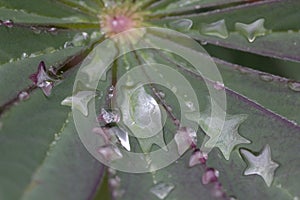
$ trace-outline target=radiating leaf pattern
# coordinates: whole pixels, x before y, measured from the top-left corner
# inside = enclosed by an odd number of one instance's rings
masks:
[[[299,153],[300,129],[300,82],[258,71],[224,61],[216,57],[212,58],[222,76],[224,83],[210,81],[215,92],[222,91],[227,95],[226,119],[221,130],[217,118],[211,118],[208,107],[211,103],[206,80],[184,58],[166,51],[150,49],[131,52],[116,59],[103,77],[97,77],[98,67],[116,56],[122,49],[117,48],[107,52],[91,51],[110,34],[102,30],[123,29],[124,22],[132,25],[135,21],[126,21],[126,13],[143,22],[142,26],[155,26],[171,29],[188,35],[200,44],[232,49],[278,59],[300,62],[300,33],[299,15],[300,2],[296,0],[160,0],[126,1],[84,0],[0,0],[0,199],[22,199],[26,200],[45,199],[145,199],[150,200],[201,199],[299,199],[300,158]],[[94,129],[89,133],[108,139],[115,149],[124,148],[129,152],[143,152],[146,157],[152,151],[163,147],[175,138],[175,147],[181,156],[177,161],[162,169],[144,174],[132,174],[109,169],[88,153],[77,132],[69,105],[88,117],[88,103],[95,99],[98,121],[105,122],[103,126]],[[123,88],[124,101],[119,112],[111,109],[114,104],[115,87],[121,77],[136,66],[150,63],[157,63],[170,66],[182,75],[196,92],[198,102],[192,102],[174,85],[149,84],[139,88]],[[89,86],[82,83],[76,93],[72,92],[75,77],[80,64],[86,67],[86,80],[99,82],[96,92],[88,90]],[[42,62],[45,75],[55,79],[51,93],[30,79]],[[190,43],[184,44],[179,40],[171,40],[162,33],[149,32],[160,39],[188,52],[202,53]],[[163,126],[159,136],[154,136],[151,141],[138,139],[130,133],[134,129],[142,130],[146,125],[150,127],[143,133],[151,136],[151,130]],[[109,11],[115,5],[120,5],[111,19],[112,26],[106,29],[101,13]],[[185,119],[199,130],[194,130],[179,123]],[[186,113],[181,117],[180,104],[183,99]],[[108,184],[110,194],[98,194],[105,190],[102,184]],[[216,133],[208,131],[212,123],[216,124]],[[144,75],[150,81],[154,79],[145,70]],[[107,155],[107,149],[97,149],[101,153]],[[163,77],[161,69],[156,68],[158,75]],[[138,10],[138,14],[130,12],[130,8]],[[107,171],[108,181],[102,181]],[[138,33],[140,38],[149,33]],[[196,103],[201,112],[195,110]],[[121,120],[122,126],[115,126]],[[103,135],[103,130],[109,130]]]

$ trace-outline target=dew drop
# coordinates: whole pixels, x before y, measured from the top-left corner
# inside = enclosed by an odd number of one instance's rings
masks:
[[[218,198],[224,197],[226,196],[223,190],[223,188],[221,184],[217,182],[214,184],[214,186],[211,192],[212,196]]]
[[[53,35],[57,35],[58,31],[57,33],[57,28],[53,27],[51,28],[50,28],[46,31],[49,33]]]
[[[225,22],[225,20],[224,19],[208,24],[202,24],[200,29],[200,33],[205,34],[203,35],[215,36],[220,38],[225,39],[229,36],[228,31]]]
[[[188,19],[178,19],[180,20],[176,20],[169,23],[168,26],[173,29],[179,31],[186,32],[190,30],[193,24],[192,20]]]
[[[41,29],[36,28],[38,27],[31,26],[30,29],[34,32],[32,33],[39,34],[41,33]]]
[[[264,25],[265,19],[259,19],[250,24],[238,23],[240,22],[235,23],[235,28],[237,32],[238,32],[248,39],[249,42],[254,42],[255,39],[260,36],[264,36],[265,35],[267,30],[265,29]]]
[[[185,104],[188,108],[190,111],[195,111],[196,110],[194,106],[194,103],[190,101],[186,101]]]
[[[113,160],[121,159],[123,156],[119,149],[115,146],[111,145],[107,145],[105,146],[99,147],[97,151],[98,151],[98,153],[102,155],[104,159],[108,162],[115,161]]]
[[[118,189],[116,191],[115,189],[112,193],[112,195],[114,199],[119,198],[120,198],[124,195],[125,191],[126,190],[120,189],[122,190]]]
[[[237,200],[237,198],[233,196],[231,196],[230,195],[229,200]]]
[[[121,181],[120,177],[118,176],[113,177],[115,178],[110,178],[109,180],[109,184],[112,188],[116,188],[120,187]]]
[[[295,200],[299,200],[299,198],[300,197],[296,196],[292,199]]]
[[[72,42],[68,41],[64,43],[63,48],[66,49],[72,47],[74,47],[74,44]]]
[[[199,164],[205,164],[208,157],[207,153],[205,153],[201,151],[198,149],[196,149],[191,156],[189,162],[189,167],[192,167]]]
[[[14,26],[14,22],[11,20],[6,20],[2,22],[4,26],[9,27],[7,28],[12,28]]]
[[[216,90],[223,90],[224,88],[224,83],[219,82],[215,82],[217,83],[213,83],[215,84],[213,85]]]
[[[215,182],[217,181],[219,176],[219,172],[216,170],[212,168],[207,168],[202,177],[202,182],[205,186],[206,185],[210,183]]]
[[[261,74],[260,77],[260,79],[264,81],[269,82],[273,81],[273,79],[272,75],[265,74]]]
[[[161,91],[159,92],[158,93],[161,98],[165,98],[165,93]]]
[[[166,198],[175,187],[173,184],[169,183],[167,183],[161,182],[153,186],[150,190],[150,192],[157,196],[158,198],[162,200]]]
[[[29,57],[29,55],[28,54],[24,52],[23,54],[22,52],[21,59],[25,59]]]
[[[296,92],[300,92],[300,82],[289,82],[288,85],[288,87],[292,90]]]
[[[114,97],[114,93],[115,87],[114,86],[110,86],[108,89],[108,100],[113,98]]]
[[[196,146],[197,142],[197,135],[195,131],[191,128],[183,127],[179,129],[175,135],[175,137],[174,138],[177,145],[178,151],[178,152],[181,156],[188,148]]]
[[[18,94],[18,98],[20,101],[24,101],[30,98],[30,96],[28,92],[24,91],[23,91]]]
[[[82,46],[84,46],[88,41],[89,37],[88,33],[84,32],[80,33],[77,33],[74,37],[72,41],[73,45],[77,47]]]

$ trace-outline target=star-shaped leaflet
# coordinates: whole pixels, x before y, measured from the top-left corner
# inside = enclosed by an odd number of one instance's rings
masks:
[[[210,137],[208,140],[205,144],[206,147],[216,147],[220,149],[226,160],[229,160],[230,155],[235,146],[240,144],[244,144],[251,143],[250,141],[246,139],[239,135],[238,130],[239,127],[241,123],[245,121],[247,117],[247,115],[242,114],[238,115],[228,115],[226,116],[226,120],[224,121],[224,125],[220,133],[216,127],[215,131],[205,133]],[[208,120],[205,120],[204,124],[209,124],[209,117]],[[218,123],[217,118],[214,123]]]
[[[280,165],[271,160],[271,150],[269,145],[267,144],[261,153],[257,156],[253,155],[250,151],[243,149],[241,149],[241,153],[244,155],[247,160],[249,164],[248,168],[244,171],[244,175],[257,175],[261,176],[269,188],[271,186],[274,176],[275,171],[279,166]]]

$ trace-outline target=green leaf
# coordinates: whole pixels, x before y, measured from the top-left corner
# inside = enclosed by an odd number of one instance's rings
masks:
[[[89,155],[80,141],[73,124],[72,118],[68,117],[70,110],[59,103],[71,93],[74,79],[69,78],[60,85],[54,88],[53,95],[46,99],[40,90],[31,94],[30,99],[11,108],[9,112],[1,119],[2,127],[0,131],[1,148],[1,163],[0,170],[1,178],[0,182],[1,188],[0,195],[1,199],[19,199],[23,196],[26,199],[40,199],[42,195],[43,198],[56,199],[76,197],[90,198],[94,195],[103,175],[103,166],[96,161]],[[74,187],[72,183],[76,183],[76,190]],[[74,176],[74,172],[79,173]],[[33,119],[35,124],[32,125]]]
[[[296,185],[300,175],[299,170],[299,155],[294,153],[298,151],[298,142],[300,138],[299,114],[299,93],[289,87],[290,80],[256,71],[215,59],[224,80],[225,86],[215,90],[225,89],[227,96],[227,115],[246,116],[236,126],[223,129],[227,135],[234,131],[238,131],[239,135],[246,139],[234,145],[232,151],[224,157],[224,149],[215,148],[209,153],[207,166],[202,166],[189,167],[189,161],[192,151],[186,152],[184,156],[169,166],[155,172],[146,174],[132,174],[119,172],[110,179],[120,178],[121,185],[113,191],[117,199],[161,199],[170,200],[175,198],[182,199],[196,199],[200,196],[204,199],[214,199],[212,189],[207,185],[203,185],[201,181],[205,167],[212,167],[220,172],[220,182],[223,186],[227,197],[233,197],[239,199],[293,199],[300,195]],[[181,58],[160,52],[146,52],[137,54],[147,58],[146,62],[160,63],[175,67],[189,80],[197,94],[199,107],[209,107],[209,103],[206,98],[207,93],[205,84],[202,77]],[[239,153],[241,148],[249,150],[255,154],[260,153],[267,143],[271,148],[271,159],[280,165],[275,172],[274,179],[270,187],[260,176],[256,175],[247,176],[243,175],[249,162]],[[180,116],[178,105],[171,94],[163,87],[158,88],[166,94],[164,101],[172,108],[175,116]],[[191,51],[195,49],[182,41],[169,40],[177,50],[182,47],[182,51]],[[164,131],[165,138],[174,137],[175,133],[172,123],[166,123]],[[199,129],[198,134],[198,147],[203,146],[207,141],[206,136]],[[200,121],[202,119],[191,113],[194,117],[190,120],[198,122],[203,130],[207,131]],[[162,39],[155,42],[162,44],[167,42]],[[139,192],[134,192],[138,182]],[[130,62],[129,66],[134,66],[135,62]],[[185,46],[180,46],[181,41]],[[225,139],[219,138],[226,143]],[[161,72],[158,67],[158,74]]]

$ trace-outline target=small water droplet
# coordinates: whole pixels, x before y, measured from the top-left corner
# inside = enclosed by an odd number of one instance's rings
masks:
[[[209,43],[205,40],[201,40],[201,45],[207,45]]]
[[[200,29],[200,33],[211,36],[216,36],[220,38],[225,39],[229,36],[228,31],[225,22],[225,20],[223,19],[209,24],[202,24]]]
[[[233,196],[231,196],[230,195],[229,200],[237,200],[237,198]]]
[[[53,35],[57,35],[58,31],[57,32],[57,28],[53,27],[51,28],[50,28],[46,31],[49,33]]]
[[[264,36],[265,35],[267,31],[264,26],[265,19],[259,19],[250,24],[238,23],[240,22],[235,23],[235,27],[236,31],[240,33],[241,34],[246,37],[249,42],[254,42],[255,39],[260,36]]]
[[[190,30],[193,24],[192,20],[188,19],[179,19],[174,21],[173,21],[168,24],[169,27],[175,30],[179,31],[186,32]]]
[[[268,74],[261,74],[260,77],[260,79],[264,81],[269,82],[273,81],[273,76]]]
[[[165,98],[165,93],[161,91],[158,92],[158,93],[161,98]]]
[[[118,176],[113,177],[115,178],[110,178],[109,180],[109,184],[112,188],[116,188],[120,187],[121,181],[120,177]]]
[[[215,186],[213,187],[211,192],[212,196],[218,198],[222,198],[223,196],[223,199],[226,195],[223,190],[223,188],[221,184],[217,182],[213,185]]]
[[[22,52],[21,59],[25,59],[29,57],[29,55],[28,54],[24,52],[23,54]]]
[[[32,33],[39,34],[41,33],[41,29],[37,28],[38,27],[31,26],[30,29],[34,32]]]
[[[110,167],[108,169],[109,174],[112,175],[116,175],[116,170]]]
[[[125,191],[126,190],[121,189],[121,191],[119,188],[118,190],[114,190],[112,193],[112,195],[114,199],[119,198],[120,198],[124,195]]]
[[[110,86],[108,89],[108,100],[113,98],[114,97],[114,93],[115,87],[114,86]]]
[[[300,92],[300,82],[289,82],[288,85],[288,87],[292,90],[296,92]]]
[[[118,159],[121,159],[123,156],[119,149],[116,146],[112,145],[107,145],[105,146],[99,147],[97,151],[98,151],[98,153],[102,155],[104,159],[108,162],[111,162]]]
[[[74,44],[72,42],[68,41],[64,43],[63,47],[64,49],[72,47],[74,47]]]
[[[73,37],[72,44],[77,47],[85,45],[88,41],[89,37],[88,33],[84,32],[80,33],[78,33]]]
[[[181,156],[187,149],[191,147],[195,147],[197,143],[197,135],[195,131],[192,128],[182,127],[176,133],[174,138],[177,145],[178,151],[178,152]]]
[[[24,91],[23,91],[18,94],[18,98],[20,101],[24,101],[30,98],[30,96],[28,92]]]
[[[3,25],[9,28],[12,28],[14,26],[14,22],[11,20],[6,20],[2,22]]]
[[[205,164],[207,159],[208,159],[208,154],[203,152],[198,149],[196,149],[191,156],[189,162],[189,167],[192,167],[199,164]]]
[[[150,189],[150,192],[157,196],[158,198],[162,200],[166,198],[175,187],[173,184],[169,183],[160,182]]]
[[[202,182],[205,186],[206,185],[210,183],[215,182],[217,181],[219,176],[219,172],[216,170],[212,168],[210,168],[206,169],[206,170],[202,176]]]
[[[218,80],[215,84],[214,82],[214,85],[213,85],[216,90],[222,90],[226,87],[224,87],[224,83],[218,82]]]
[[[188,108],[190,111],[195,111],[196,110],[194,106],[194,103],[190,101],[186,101],[185,104]]]
[[[299,200],[299,198],[300,197],[296,196],[292,199],[295,200]]]

